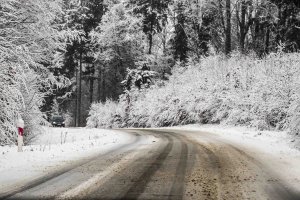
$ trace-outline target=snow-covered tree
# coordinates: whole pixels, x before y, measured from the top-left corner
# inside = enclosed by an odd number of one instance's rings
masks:
[[[60,55],[56,53],[64,50],[64,42],[63,38],[66,33],[59,31],[62,30],[60,24],[55,22],[62,13],[60,0],[53,0],[49,1],[43,0],[34,0],[30,1],[22,0],[2,0],[0,7],[0,55],[1,59],[0,66],[1,70],[0,73],[1,89],[0,93],[1,99],[1,104],[0,113],[2,113],[0,121],[0,144],[11,144],[15,142],[16,134],[15,121],[19,114],[24,118],[26,127],[25,134],[29,139],[38,129],[36,127],[45,122],[42,114],[39,109],[43,102],[43,98],[49,91],[51,84],[58,83],[56,78],[49,72],[49,67],[59,67]]]
[[[125,1],[120,1],[119,3],[109,4],[108,0],[108,10],[104,16],[100,25],[98,26],[93,34],[93,38],[96,43],[100,47],[100,51],[96,52],[98,56],[97,59],[101,60],[108,61],[116,57],[120,58],[126,55],[122,55],[122,50],[130,57],[138,57],[144,53],[143,44],[144,36],[141,32],[142,28],[141,26],[142,18],[138,16],[134,15],[132,7]]]

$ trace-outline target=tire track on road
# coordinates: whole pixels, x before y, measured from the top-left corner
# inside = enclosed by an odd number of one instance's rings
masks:
[[[173,182],[173,184],[169,195],[169,199],[179,200],[183,198],[184,190],[185,176],[186,174],[188,154],[188,145],[185,143],[181,141],[181,153],[179,162],[177,166],[175,179]]]
[[[174,143],[173,138],[168,135],[163,135],[167,138],[168,142],[166,146],[158,156],[157,158],[152,161],[149,167],[145,168],[143,173],[138,179],[130,188],[127,192],[121,199],[127,200],[132,199],[137,199],[144,191],[146,186],[150,181],[155,172],[159,170],[163,163],[163,161],[165,161],[170,152],[172,148]]]
[[[221,168],[219,159],[217,155],[213,151],[203,144],[195,142],[195,141],[187,137],[186,135],[175,132],[177,135],[177,137],[180,137],[182,141],[192,146],[194,154],[193,156],[195,160],[193,166],[190,170],[189,174],[185,180],[186,187],[185,191],[185,199],[199,199],[214,200],[219,199],[219,186],[218,182],[220,175],[220,168]]]
[[[172,180],[172,185],[169,191],[168,195],[164,194],[158,195],[156,196],[162,197],[166,197],[162,199],[172,199],[179,200],[184,199],[185,195],[185,190],[187,175],[191,173],[193,166],[195,162],[195,158],[196,146],[184,136],[178,134],[172,131],[151,130],[163,135],[168,135],[173,138],[174,138],[174,144],[177,144],[173,147],[176,148],[180,148],[180,153],[176,154],[175,152],[175,154],[171,152],[170,158],[164,162],[173,160],[173,162],[178,159],[178,161],[175,167],[173,176],[168,178]],[[163,171],[159,172],[163,174]]]

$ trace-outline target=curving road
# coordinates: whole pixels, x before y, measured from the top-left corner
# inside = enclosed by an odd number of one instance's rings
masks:
[[[224,141],[212,134],[189,131],[154,129],[128,129],[123,130],[136,136],[133,142],[106,154],[78,162],[76,165],[70,166],[26,185],[17,191],[2,195],[1,199],[161,199],[230,200],[244,199],[296,200],[300,200],[300,194],[289,190],[287,184],[280,180],[267,168],[244,150]],[[142,142],[150,136],[157,138],[150,143]]]

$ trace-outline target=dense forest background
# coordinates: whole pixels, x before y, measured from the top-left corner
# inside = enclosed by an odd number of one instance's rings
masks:
[[[118,100],[119,96],[124,91],[121,83],[126,77],[127,69],[136,69],[145,64],[152,70],[156,71],[163,78],[170,73],[176,61],[186,62],[190,59],[200,61],[201,57],[214,53],[223,53],[228,55],[232,52],[237,51],[246,54],[255,54],[260,57],[265,57],[268,53],[278,51],[278,48],[284,48],[284,52],[296,52],[300,46],[300,29],[296,26],[300,26],[299,1],[264,1],[242,0],[237,1],[213,0],[206,1],[200,0],[189,1],[181,0],[176,0],[114,1],[88,0],[86,1],[65,2],[67,13],[67,26],[82,33],[80,37],[68,44],[62,67],[55,73],[64,75],[73,80],[72,85],[54,93],[52,97],[48,98],[48,107],[55,100],[62,112],[69,112],[76,126],[84,126],[91,103],[95,101],[105,102],[107,99]],[[66,92],[70,92],[69,99],[60,97],[59,93],[64,96]]]
[[[121,127],[132,126],[139,127],[164,126],[198,122],[205,123],[219,123],[225,119],[226,123],[251,125],[261,128],[275,127],[280,128],[289,127],[298,114],[298,96],[300,32],[300,2],[296,0],[84,0],[31,0],[1,0],[0,9],[0,96],[0,132],[1,144],[13,143],[15,120],[19,114],[25,119],[27,139],[38,132],[38,126],[46,123],[52,113],[62,113],[70,126],[85,126],[87,122],[90,127]],[[292,127],[297,126],[297,119]]]

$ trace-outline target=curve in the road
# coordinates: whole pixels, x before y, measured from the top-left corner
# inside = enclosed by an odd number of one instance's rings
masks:
[[[141,144],[135,147],[129,147],[135,143],[125,145],[124,147],[108,154],[99,156],[74,168],[65,170],[42,179],[35,183],[22,188],[22,192],[9,194],[12,200],[16,197],[24,198],[21,194],[35,192],[43,193],[42,186],[51,186],[56,183],[59,188],[60,181],[65,181],[80,180],[85,181],[110,167],[110,172],[112,174],[105,179],[96,179],[95,183],[74,196],[77,199],[173,199],[177,200],[186,199],[226,200],[255,199],[265,200],[269,199],[276,200],[300,200],[300,195],[296,192],[289,190],[283,182],[278,179],[260,162],[243,150],[233,145],[215,137],[211,134],[187,131],[155,129],[129,129],[123,130],[136,136],[136,141],[142,140],[142,136],[146,137],[150,135],[160,139],[152,145]],[[47,197],[54,198],[60,195],[57,189],[56,193]],[[88,176],[87,177],[79,176],[80,172]],[[133,157],[128,156],[135,152]]]

